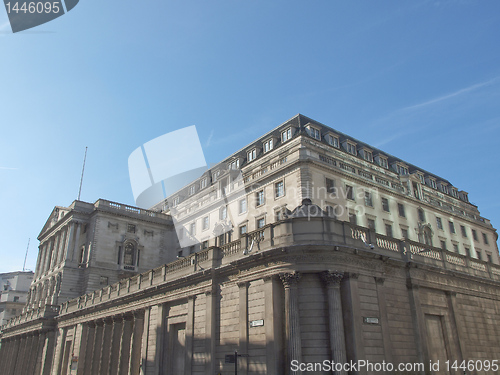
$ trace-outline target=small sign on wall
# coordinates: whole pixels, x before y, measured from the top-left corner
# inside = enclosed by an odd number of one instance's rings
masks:
[[[379,324],[379,318],[375,317],[365,317],[363,318],[364,322],[364,323],[369,324]]]
[[[262,319],[260,320],[256,320],[250,321],[250,327],[259,327],[264,325],[264,320]]]

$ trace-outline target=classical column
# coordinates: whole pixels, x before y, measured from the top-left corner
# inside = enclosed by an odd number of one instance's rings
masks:
[[[215,359],[216,337],[216,318],[217,292],[217,288],[214,284],[210,291],[205,291],[206,301],[205,331],[205,374],[215,374]]]
[[[38,254],[36,267],[35,269],[34,280],[40,275],[41,271],[41,265],[43,257],[43,246],[40,245],[39,248],[39,252]]]
[[[104,322],[103,320],[96,321],[96,326],[94,338],[94,342],[92,356],[92,362],[91,367],[89,366],[91,371],[88,374],[93,375],[99,374],[99,365],[101,357],[102,341],[103,338]]]
[[[128,374],[130,359],[131,343],[133,326],[134,322],[134,316],[131,314],[127,314],[123,316],[123,326],[120,345],[120,352],[118,362],[118,372],[115,374],[112,373],[111,375],[124,375]]]
[[[62,262],[64,260],[64,256],[66,252],[67,248],[67,237],[69,229],[68,225],[67,224],[61,234],[60,245],[60,247],[58,255],[58,264]]]
[[[119,366],[120,355],[122,339],[123,331],[123,318],[120,316],[114,316],[113,319],[111,336],[112,336],[110,356],[109,355],[108,374],[117,374]]]
[[[71,222],[69,225],[69,235],[66,235],[67,239],[65,243],[65,249],[64,253],[66,261],[71,261],[72,259],[72,252],[73,248],[72,247],[73,243],[73,239],[75,230],[76,222]]]
[[[41,375],[49,375],[51,372],[53,355],[55,343],[55,331],[48,331],[46,334],[44,346],[42,354]]]
[[[188,307],[186,322],[186,338],[185,340],[186,350],[185,373],[190,374],[192,373],[193,353],[194,331],[194,312],[195,308],[196,296],[189,296],[188,298],[187,309]]]
[[[39,375],[41,372],[41,366],[43,359],[43,355],[45,346],[46,336],[46,332],[40,332],[39,336],[38,345],[36,353],[36,357],[34,367],[33,374]]]
[[[86,339],[84,352],[83,355],[80,351],[80,356],[78,364],[77,375],[92,375],[91,371],[93,360],[93,349],[95,341],[96,325],[94,321],[91,321],[86,323],[88,333]],[[83,340],[82,343],[83,346]]]
[[[283,283],[285,291],[285,320],[287,352],[287,359],[285,366],[287,373],[291,373],[290,365],[292,361],[297,361],[300,363],[302,360],[301,345],[300,322],[299,317],[298,294],[298,283],[301,275],[297,272],[291,273],[283,273],[279,275]],[[301,375],[302,371],[298,370],[292,374],[296,375]]]
[[[249,282],[238,282],[237,284],[239,288],[239,347],[238,352],[242,354],[248,354],[248,337],[249,333],[248,312],[248,290]],[[248,364],[247,357],[242,357],[238,361],[239,366],[238,374],[240,371],[242,375],[247,375],[248,371]]]
[[[138,311],[134,311],[134,319],[132,335],[131,341],[132,343],[130,350],[130,362],[128,372],[129,375],[138,375],[141,367],[142,350],[142,346],[145,321],[145,310],[140,310]],[[147,336],[146,339],[147,342]]]
[[[333,362],[342,364],[346,363],[346,353],[344,333],[344,329],[340,291],[340,283],[343,277],[343,272],[335,272],[325,271],[320,274],[322,280],[326,286],[328,303],[329,319],[329,323],[330,343],[332,360]],[[336,372],[339,375],[345,375],[348,373],[344,370]]]
[[[342,305],[344,309],[343,313],[346,337],[345,337],[347,360],[352,361],[365,360],[364,346],[364,342],[362,330],[362,323],[361,306],[359,296],[358,280],[359,274],[353,273],[344,274],[345,281],[342,284],[340,289],[341,293]],[[366,374],[366,369],[364,368],[352,374]]]
[[[58,263],[60,247],[61,235],[60,231],[56,236],[55,240],[55,244],[53,256],[53,267],[55,267]]]
[[[76,233],[73,251],[72,260],[78,262],[79,260],[79,254],[78,249],[79,251],[80,235],[81,231],[82,223],[78,222],[77,225]]]
[[[40,271],[40,275],[44,273],[46,269],[46,261],[48,249],[47,243],[46,241],[43,245],[43,250],[41,264]]]
[[[385,357],[386,361],[392,363],[393,361],[393,351],[389,329],[389,325],[387,313],[387,304],[385,296],[386,292],[384,286],[385,278],[375,277],[377,296],[379,306],[380,316],[380,322],[382,333]]]
[[[283,369],[284,353],[282,342],[283,333],[282,324],[283,319],[282,315],[283,307],[283,289],[277,277],[273,276],[268,276],[263,278],[264,284],[265,314],[264,319],[264,323],[267,347],[266,348],[266,375],[278,375],[282,373]]]
[[[22,337],[18,336],[13,338],[13,347],[10,353],[9,370],[8,374],[10,375],[14,375],[19,353],[19,351],[21,343],[21,338]]]
[[[113,318],[104,318],[104,327],[102,340],[101,355],[98,374],[107,374],[108,369],[111,350],[112,338],[113,322]]]

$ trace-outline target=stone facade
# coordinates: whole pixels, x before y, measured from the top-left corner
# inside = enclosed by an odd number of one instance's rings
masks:
[[[0,366],[8,374],[144,374],[233,374],[235,365],[228,356],[238,351],[238,374],[331,374],[326,368],[307,371],[292,367],[292,363],[319,363],[326,360],[341,363],[362,360],[372,363],[417,364],[403,374],[463,374],[458,371],[445,371],[445,361],[492,360],[500,358],[500,273],[496,231],[469,201],[466,193],[453,187],[451,183],[300,115],[298,115],[217,165],[199,179],[148,211],[99,200],[93,205],[75,201],[73,209],[81,204],[89,217],[101,218],[82,242],[71,242],[65,253],[68,269],[81,269],[82,288],[76,296],[33,306],[1,328]],[[136,218],[153,227],[142,230],[164,233],[164,240],[146,244],[141,237],[137,244],[148,254],[163,254],[138,273],[126,274],[119,255],[128,237],[113,236],[114,224],[118,223],[118,232],[132,224],[130,214],[138,209]],[[57,271],[57,258],[49,240],[58,227],[57,219],[42,230],[39,264],[32,288]],[[337,374],[381,374],[363,366],[353,370],[340,369]],[[105,269],[110,284],[101,287],[85,274],[102,276]],[[429,362],[441,362],[440,370],[428,369]],[[500,373],[471,370],[468,374]]]
[[[26,303],[29,289],[33,279],[33,272],[29,271],[24,272],[18,271],[19,272],[3,273],[0,274],[0,324],[2,325],[12,318],[21,313]]]

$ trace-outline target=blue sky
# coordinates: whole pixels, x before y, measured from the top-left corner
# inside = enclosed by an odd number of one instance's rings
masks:
[[[37,253],[37,236],[55,205],[67,206],[77,197],[84,149],[89,148],[81,200],[92,201],[102,198],[129,204],[134,203],[128,176],[127,159],[132,150],[163,133],[196,124],[208,163],[215,163],[296,114],[301,113],[436,174],[469,193],[470,200],[479,206],[482,215],[500,228],[498,145],[500,132],[500,1],[339,1],[327,0],[129,1],[82,0],[71,12],[45,25],[12,35],[4,9],[0,9],[0,203],[1,262],[0,273],[22,269],[27,242],[31,238],[27,267],[34,270]]]

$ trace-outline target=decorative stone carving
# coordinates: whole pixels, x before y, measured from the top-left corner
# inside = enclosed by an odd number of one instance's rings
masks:
[[[289,273],[282,273],[279,275],[282,282],[285,288],[285,289],[293,287],[296,287],[300,278],[300,273],[296,271],[297,272]]]
[[[329,271],[325,271],[320,273],[320,277],[324,284],[328,286],[339,287],[340,283],[344,276],[344,272],[332,271],[334,272]]]

